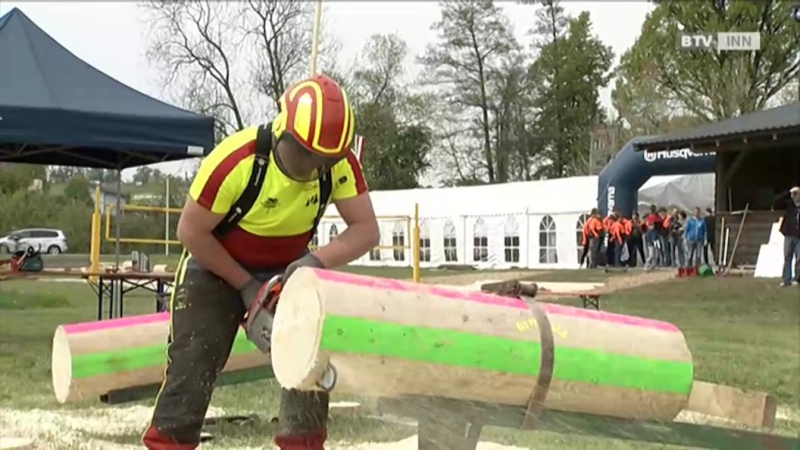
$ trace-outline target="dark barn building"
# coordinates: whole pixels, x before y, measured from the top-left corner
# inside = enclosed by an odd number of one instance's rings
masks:
[[[794,186],[800,184],[800,103],[797,103],[741,116],[658,137],[634,144],[636,150],[651,152],[688,149],[696,153],[715,153],[715,208],[718,217],[717,242],[724,247],[724,240],[719,238],[725,227],[729,230],[728,255],[733,248],[742,218],[746,216],[742,233],[733,262],[737,265],[755,264],[760,246],[768,241],[771,226],[780,218],[780,212],[772,211],[776,196]]]

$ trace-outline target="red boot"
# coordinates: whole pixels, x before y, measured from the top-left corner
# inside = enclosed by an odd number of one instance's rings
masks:
[[[275,436],[275,444],[282,450],[324,450],[324,446],[327,436],[326,430],[317,433],[297,436]]]
[[[176,442],[175,440],[159,432],[154,426],[150,426],[145,433],[142,439],[143,443],[148,450],[193,450],[197,448],[199,444],[184,444]]]
[[[679,276],[677,277],[682,277],[686,276],[686,272],[684,268],[680,267],[679,266],[677,274]]]

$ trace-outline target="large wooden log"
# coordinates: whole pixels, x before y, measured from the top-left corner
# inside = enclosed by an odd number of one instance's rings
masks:
[[[169,313],[162,313],[59,326],[54,334],[51,366],[52,381],[56,399],[62,403],[88,398],[97,398],[116,391],[158,384],[162,382],[166,361],[166,346],[169,334]],[[267,365],[269,357],[258,351],[241,330],[235,340],[232,352],[224,371],[233,373],[248,369],[255,369]]]
[[[433,396],[524,406],[537,383],[542,345],[538,324],[525,301],[500,296],[322,270],[304,268],[298,270],[283,288],[273,331],[273,369],[279,382],[286,388],[313,390],[328,366],[334,367],[338,378],[332,391],[383,397],[411,395]],[[554,370],[545,408],[634,419],[672,420],[685,406],[692,388],[693,368],[691,355],[680,329],[664,322],[550,304],[540,304],[551,324],[555,345]]]

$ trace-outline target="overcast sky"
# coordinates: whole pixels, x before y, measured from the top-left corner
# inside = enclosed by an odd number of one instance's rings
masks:
[[[134,2],[19,2],[0,0],[0,16],[16,7],[69,50],[85,61],[114,78],[151,96],[160,97],[161,92],[156,73],[145,57],[148,28],[143,14]],[[341,57],[351,61],[361,49],[368,37],[377,33],[397,33],[408,43],[411,55],[423,54],[426,44],[436,41],[436,35],[429,27],[440,18],[437,2],[360,2],[327,1],[324,17],[326,32],[334,34],[342,46]],[[617,58],[634,43],[646,15],[653,6],[648,2],[603,2],[562,2],[565,12],[574,16],[585,10],[591,14],[595,34],[607,45],[611,46]],[[520,42],[528,44],[531,40],[525,35],[534,23],[533,7],[503,1],[501,5],[510,19]],[[157,165],[160,169],[173,173],[184,171],[189,164],[177,162]],[[601,91],[601,102],[610,109],[610,88]],[[409,75],[419,73],[412,55],[407,63]]]

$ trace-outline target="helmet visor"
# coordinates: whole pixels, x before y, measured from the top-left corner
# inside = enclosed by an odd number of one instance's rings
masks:
[[[344,159],[345,155],[338,155],[335,157],[329,157],[323,156],[304,147],[289,133],[284,133],[278,141],[276,147],[282,147],[278,152],[281,164],[287,175],[291,178],[301,182],[310,181],[319,178],[320,175],[332,168],[335,164]]]

